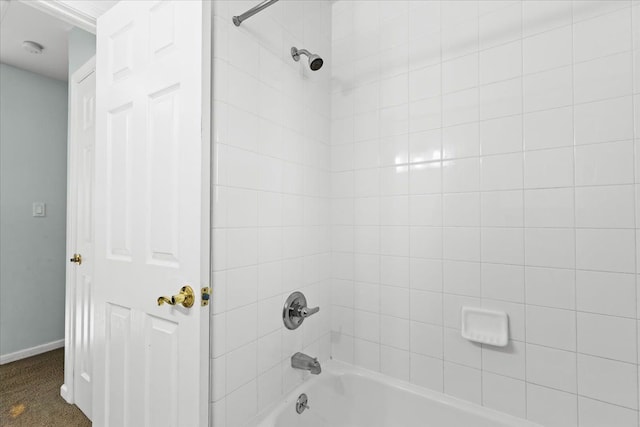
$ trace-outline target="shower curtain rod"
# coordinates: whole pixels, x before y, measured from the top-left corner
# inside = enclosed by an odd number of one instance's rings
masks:
[[[242,14],[237,16],[233,16],[232,21],[236,26],[240,26],[242,22],[250,17],[263,10],[270,6],[279,0],[264,0],[264,1]]]

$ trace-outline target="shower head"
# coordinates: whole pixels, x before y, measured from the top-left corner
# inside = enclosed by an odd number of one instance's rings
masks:
[[[302,54],[307,56],[309,61],[309,66],[312,71],[316,71],[320,69],[323,65],[323,59],[319,55],[310,53],[307,49],[298,49],[295,47],[291,47],[291,55],[295,61],[300,61],[300,55]]]

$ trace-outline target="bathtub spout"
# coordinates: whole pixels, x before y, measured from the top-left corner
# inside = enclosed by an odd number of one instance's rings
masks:
[[[291,366],[297,369],[308,370],[312,374],[317,375],[321,373],[321,366],[318,360],[300,352],[296,352],[291,358]]]

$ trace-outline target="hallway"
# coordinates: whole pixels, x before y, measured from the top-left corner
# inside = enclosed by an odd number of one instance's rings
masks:
[[[63,383],[64,350],[63,348],[0,366],[0,427],[7,427],[82,427],[89,426],[92,424],[76,406],[67,404],[60,396],[60,387]]]

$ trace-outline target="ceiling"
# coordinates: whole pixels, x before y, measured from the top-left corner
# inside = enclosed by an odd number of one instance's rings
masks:
[[[68,77],[68,32],[74,26],[37,9],[38,2],[33,2],[34,7],[17,0],[0,0],[0,62],[60,80],[66,81]],[[112,0],[90,1],[79,0],[69,1],[58,0],[58,4],[73,3],[74,9],[94,18],[103,13],[117,2]],[[45,47],[41,55],[32,54],[23,49],[22,44],[26,40],[34,41]]]

